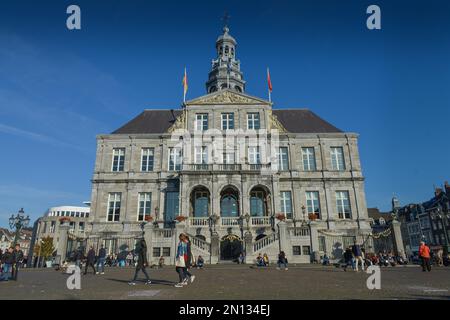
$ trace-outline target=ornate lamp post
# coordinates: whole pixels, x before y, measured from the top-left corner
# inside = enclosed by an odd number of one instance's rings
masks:
[[[15,236],[13,245],[15,246],[19,238],[20,232],[21,230],[29,225],[30,219],[28,215],[25,218],[25,214],[23,208],[21,208],[15,217],[13,213],[9,219],[9,224],[11,229],[15,229]]]

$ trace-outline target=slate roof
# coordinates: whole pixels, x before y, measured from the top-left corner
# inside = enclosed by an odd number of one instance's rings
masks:
[[[342,131],[321,118],[311,111],[306,109],[274,109],[273,113],[281,124],[285,127],[288,132],[295,133],[338,133]],[[124,125],[111,134],[126,134],[165,133],[175,121],[177,117],[181,114],[181,110],[166,110],[146,110]]]

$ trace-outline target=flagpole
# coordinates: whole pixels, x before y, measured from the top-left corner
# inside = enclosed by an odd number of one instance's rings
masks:
[[[185,69],[184,76],[183,91],[183,103],[187,102],[186,101],[186,91],[187,93],[186,86],[186,80],[187,82],[186,76],[187,78],[186,72],[187,74],[186,70],[186,66]]]

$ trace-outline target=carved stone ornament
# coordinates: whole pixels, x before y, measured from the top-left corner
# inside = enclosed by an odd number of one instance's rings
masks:
[[[200,105],[207,104],[205,105],[216,104],[249,104],[254,105],[269,104],[269,102],[255,98],[242,94],[236,93],[228,90],[224,90],[213,94],[198,98],[188,102],[187,104],[192,105]]]

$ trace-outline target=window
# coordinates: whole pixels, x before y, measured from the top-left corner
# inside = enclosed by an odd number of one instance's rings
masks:
[[[205,191],[198,191],[196,192],[195,193],[195,198],[194,217],[208,217],[208,213],[209,201],[208,193]]]
[[[208,130],[208,114],[196,114],[195,130],[200,131],[204,131]]]
[[[316,214],[317,219],[320,219],[320,209],[319,192],[315,191],[310,191],[306,192],[306,204],[308,216],[310,214]]]
[[[345,165],[344,161],[343,148],[341,147],[332,147],[331,150],[331,156],[332,170],[343,171],[345,170]]]
[[[114,148],[113,151],[113,156],[112,171],[115,172],[120,172],[124,171],[124,167],[125,149],[123,148]]]
[[[256,130],[260,129],[260,122],[259,113],[248,113],[247,116],[247,129],[251,129]]]
[[[310,246],[302,246],[302,254],[305,255],[310,255]]]
[[[119,221],[120,214],[121,198],[121,193],[109,193],[108,205],[107,220],[111,222],[115,222]]]
[[[52,221],[51,224],[50,229],[50,233],[54,233],[55,231],[56,222],[54,221]]]
[[[181,148],[169,148],[169,161],[168,166],[169,166],[168,170],[171,171],[179,171],[181,170],[182,158]]]
[[[264,216],[265,214],[264,193],[263,191],[252,191],[250,194],[250,215],[253,216]]]
[[[281,212],[284,213],[287,218],[291,219],[292,217],[292,207],[291,192],[289,191],[283,191],[281,192],[280,193],[280,202]]]
[[[195,164],[207,164],[208,160],[207,146],[202,146],[200,147],[195,147]]]
[[[234,129],[234,113],[222,113],[221,116],[222,126],[222,130],[230,130]]]
[[[72,220],[69,224],[69,228],[71,232],[74,232],[75,228],[75,222],[73,221]]]
[[[138,196],[139,200],[138,207],[138,215],[137,220],[140,221],[144,221],[146,216],[149,216],[151,213],[151,193],[139,193]]]
[[[301,246],[294,246],[292,247],[293,251],[293,255],[301,255]]]
[[[159,247],[154,247],[153,250],[153,257],[160,257],[161,255],[161,248]]]
[[[142,149],[141,162],[141,171],[153,171],[154,159],[154,148],[144,148]]]
[[[304,171],[316,171],[316,165],[314,148],[312,147],[305,147],[303,148],[302,149],[302,155],[303,167]]]
[[[261,162],[260,157],[260,153],[259,146],[250,146],[252,147],[248,147],[248,159],[250,164],[260,164]]]
[[[162,255],[165,257],[170,257],[170,252],[171,250],[170,249],[172,248],[168,247],[163,247],[163,251]]]
[[[279,148],[278,157],[279,169],[280,171],[284,171],[289,170],[288,150],[288,148],[286,147],[281,147]]]
[[[235,153],[233,152],[225,152],[227,153],[223,153],[223,164],[234,164],[235,162]]]
[[[79,224],[78,228],[79,232],[84,232],[85,228],[85,223],[83,222],[79,222]]]
[[[348,191],[337,191],[336,194],[336,199],[338,215],[340,219],[351,219],[351,211],[349,199],[349,195]]]

